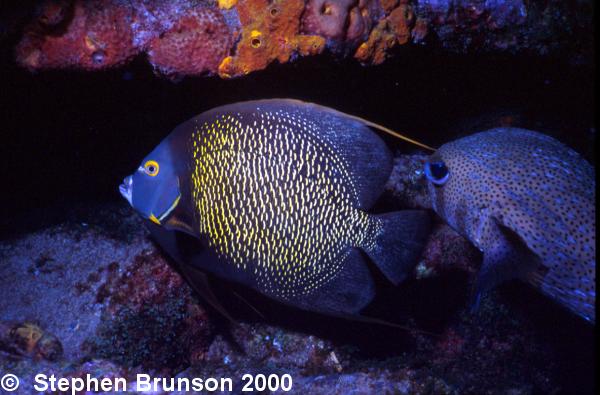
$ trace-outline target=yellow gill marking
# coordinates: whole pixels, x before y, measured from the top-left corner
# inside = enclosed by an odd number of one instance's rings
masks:
[[[158,219],[159,221],[163,221],[177,206],[180,200],[181,196],[182,195],[178,195],[177,197],[171,205]]]

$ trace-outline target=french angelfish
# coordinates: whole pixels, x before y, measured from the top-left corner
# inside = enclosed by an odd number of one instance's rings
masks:
[[[135,173],[124,180],[119,191],[141,215],[153,222],[154,234],[174,258],[226,279],[241,283],[281,302],[304,309],[333,315],[356,316],[374,298],[375,289],[369,260],[394,284],[401,282],[414,267],[429,231],[429,215],[424,211],[412,210],[376,215],[367,213],[382,192],[392,168],[392,156],[382,140],[370,128],[375,124],[322,106],[286,99],[274,99],[236,103],[213,109],[182,123],[144,159]],[[184,232],[196,238],[203,251],[187,257],[178,250],[172,234]]]
[[[545,294],[590,322],[595,323],[595,170],[587,161],[574,151],[551,137],[532,131],[514,128],[498,128],[476,134],[445,144],[430,157],[425,165],[425,173],[428,179],[433,209],[452,227],[467,238],[483,252],[483,263],[479,273],[475,291],[475,304],[482,293],[508,279],[519,278],[528,282]]]

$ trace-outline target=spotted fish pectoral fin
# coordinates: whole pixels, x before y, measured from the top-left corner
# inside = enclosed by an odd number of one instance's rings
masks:
[[[207,303],[225,318],[232,323],[236,323],[235,319],[231,316],[217,298],[211,288],[206,274],[199,270],[191,266],[195,260],[202,260],[202,253],[194,252],[188,248],[182,247],[181,242],[178,238],[178,232],[166,229],[147,220],[146,225],[152,237],[165,252],[177,263],[177,267],[185,279],[199,296]]]
[[[405,210],[402,211],[376,215],[374,219],[380,221],[382,225],[373,246],[363,247],[370,258],[389,281],[396,285],[400,283],[411,273],[418,261],[430,231],[431,222],[429,214],[423,210]]]
[[[472,312],[476,312],[479,308],[482,297],[488,292],[504,282],[517,278],[526,280],[533,273],[538,271],[541,266],[540,260],[527,246],[517,233],[511,229],[499,224],[495,224],[496,228],[493,232],[494,236],[491,239],[493,243],[490,248],[484,249],[483,262],[478,274],[471,297],[470,303]]]
[[[356,315],[371,302],[375,295],[375,288],[372,276],[369,270],[366,258],[359,249],[351,248],[349,253],[342,264],[341,270],[336,274],[334,278],[314,292],[291,300],[293,305],[312,311],[316,311],[330,315],[339,316],[348,315],[352,316]]]

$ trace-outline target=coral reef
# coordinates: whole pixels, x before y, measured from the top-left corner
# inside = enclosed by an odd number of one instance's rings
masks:
[[[219,76],[226,78],[247,74],[253,71],[263,69],[274,60],[284,63],[289,61],[296,52],[305,55],[320,53],[324,48],[324,42],[323,37],[299,34],[300,17],[304,9],[304,0],[277,0],[273,1],[263,0],[240,0],[236,5],[241,27],[240,37],[236,47],[235,55],[226,57],[219,67]]]
[[[590,18],[591,2],[501,1],[479,1],[339,0],[230,0],[210,1],[178,0],[167,2],[156,0],[104,0],[93,2],[82,0],[45,1],[37,6],[33,19],[24,29],[23,36],[16,49],[17,62],[31,70],[54,68],[78,68],[86,70],[97,70],[118,66],[130,61],[137,55],[145,53],[157,72],[175,79],[187,75],[219,74],[223,78],[238,77],[264,68],[274,61],[285,63],[296,57],[319,54],[326,48],[339,57],[351,54],[363,64],[380,64],[391,54],[394,47],[410,43],[437,43],[445,49],[462,53],[475,51],[498,52],[524,52],[543,55],[567,51],[580,61],[590,60],[592,23]]]
[[[529,50],[537,54],[546,54],[565,46],[573,32],[585,25],[584,16],[589,3],[583,1],[572,7],[564,2],[542,2],[517,0],[489,1],[438,1],[424,0],[416,4],[416,13],[429,23],[430,29],[435,32],[443,47],[458,52],[465,52],[477,47],[490,51],[510,51]],[[559,20],[563,20],[561,29]]]
[[[332,50],[341,49],[348,47],[352,47],[359,42],[365,40],[371,30],[373,25],[381,15],[381,8],[376,0],[362,0],[358,1],[348,0],[337,1],[319,0],[311,0],[307,2],[302,19],[302,30],[307,33],[321,36],[328,40],[329,46]]]
[[[116,66],[131,60],[140,50],[131,45],[133,38],[132,23],[130,9],[115,1],[92,2],[78,1],[72,3],[64,1],[59,3],[51,2],[45,2],[39,12],[39,17],[17,49],[17,58],[19,62],[30,69],[66,67],[77,67],[89,70],[93,70]],[[64,31],[61,35],[54,33]]]
[[[220,62],[229,52],[231,41],[229,29],[222,14],[209,8],[199,8],[180,18],[172,28],[152,40],[149,45],[149,61],[163,74],[170,76],[177,74],[190,75],[198,75],[208,72],[213,74],[217,72]]]
[[[28,26],[27,32],[17,48],[17,61],[31,70],[50,68],[80,68],[88,70],[97,70],[121,65],[141,53],[147,53],[150,62],[159,72],[168,76],[183,75],[198,75],[206,73],[216,73],[219,63],[228,53],[232,44],[232,34],[223,14],[219,10],[183,0],[168,2],[138,0],[126,3],[116,0],[104,0],[97,2],[88,2],[83,0],[58,2],[46,1],[40,7],[36,20]]]
[[[414,21],[414,15],[411,7],[405,4],[401,4],[396,8],[392,9],[388,16],[382,19],[372,31],[367,41],[361,44],[358,48],[354,56],[360,61],[364,63],[381,64],[386,58],[389,51],[395,46],[405,44],[410,40],[411,34],[410,28]]]

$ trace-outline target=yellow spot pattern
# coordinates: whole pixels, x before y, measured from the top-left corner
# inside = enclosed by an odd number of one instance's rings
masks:
[[[200,233],[208,236],[209,244],[223,259],[224,264],[231,264],[253,275],[260,290],[268,294],[286,298],[308,294],[330,281],[339,271],[352,246],[372,247],[375,236],[381,227],[379,221],[358,209],[358,195],[347,165],[331,143],[320,137],[318,127],[302,114],[279,111],[221,115],[211,122],[199,123],[190,138],[193,149],[192,192],[199,220]]]

